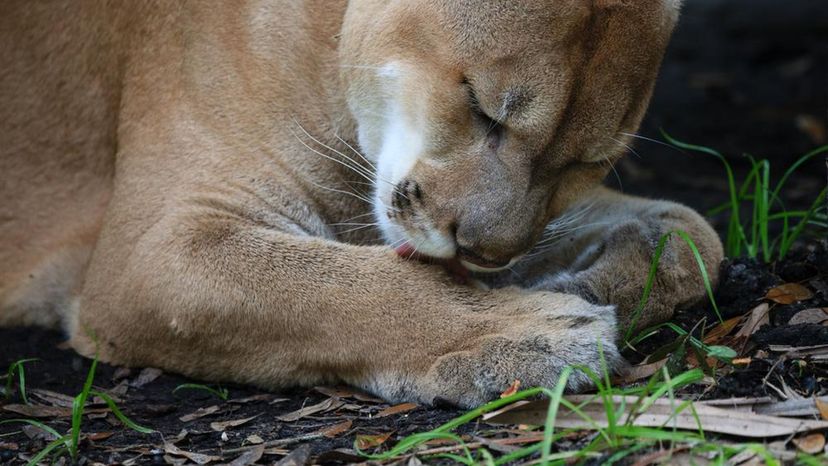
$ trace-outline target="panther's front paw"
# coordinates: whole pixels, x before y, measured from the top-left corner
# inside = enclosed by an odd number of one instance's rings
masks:
[[[436,360],[426,376],[420,397],[429,403],[438,398],[463,407],[473,407],[495,398],[516,380],[520,380],[522,387],[555,387],[565,366],[586,366],[599,375],[605,365],[612,371],[623,362],[614,343],[616,335],[615,311],[613,307],[592,305],[575,296],[550,293],[534,293],[521,305],[532,312],[504,314],[498,317],[499,330],[492,334],[479,337],[466,349],[446,354]],[[569,391],[583,390],[592,384],[590,380],[583,372],[575,371],[566,383]]]

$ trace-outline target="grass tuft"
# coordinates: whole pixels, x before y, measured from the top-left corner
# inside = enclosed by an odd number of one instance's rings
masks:
[[[18,381],[18,390],[22,399],[25,404],[29,404],[26,391],[26,381],[24,364],[40,360],[36,358],[28,358],[19,360],[11,364],[7,372],[6,380],[6,384],[4,392],[4,397],[7,399],[11,398],[13,390],[12,389],[12,384],[16,373]]]
[[[25,423],[36,427],[56,438],[28,461],[27,466],[35,466],[48,457],[55,458],[67,453],[73,462],[77,462],[82,434],[82,422],[87,401],[90,395],[99,397],[106,403],[112,412],[126,427],[145,434],[156,432],[149,428],[139,425],[124,415],[115,402],[108,394],[91,389],[97,367],[98,361],[97,355],[93,360],[81,391],[73,400],[70,432],[64,435],[44,423],[30,419],[13,419],[0,422],[0,424],[13,423]]]
[[[751,168],[744,179],[737,182],[732,168],[726,157],[712,148],[682,142],[662,131],[664,138],[671,144],[679,149],[712,155],[721,161],[725,169],[729,193],[729,201],[711,210],[708,214],[713,215],[729,212],[728,225],[725,237],[725,251],[728,256],[735,257],[745,255],[751,258],[761,258],[765,263],[783,259],[797,240],[805,231],[806,227],[812,226],[828,234],[827,212],[824,204],[828,191],[828,187],[822,189],[806,211],[787,211],[780,197],[780,193],[791,177],[802,165],[820,155],[828,154],[828,145],[820,147],[802,156],[788,168],[776,185],[772,184],[770,163],[767,159],[758,160],[751,156],[746,156],[751,164]],[[771,225],[781,222],[781,232],[775,237],[770,237]]]

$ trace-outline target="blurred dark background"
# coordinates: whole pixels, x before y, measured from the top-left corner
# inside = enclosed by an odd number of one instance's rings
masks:
[[[751,167],[743,154],[769,159],[776,180],[801,155],[828,142],[828,0],[686,0],[682,15],[665,58],[651,105],[639,135],[663,141],[660,129],[685,142],[712,147],[727,155],[738,174],[744,174]],[[726,200],[728,193],[724,168],[717,159],[703,154],[686,153],[638,139],[632,148],[641,156],[629,155],[617,166],[624,192],[680,201],[704,211]],[[807,207],[826,184],[826,163],[824,157],[819,157],[799,170],[782,193],[787,209]],[[619,182],[611,174],[608,183],[617,187]]]

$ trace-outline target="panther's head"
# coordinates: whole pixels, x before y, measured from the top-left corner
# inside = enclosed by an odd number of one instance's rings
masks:
[[[678,14],[679,0],[350,0],[340,40],[341,77],[351,112],[357,122],[359,145],[376,166],[375,213],[386,240],[395,246],[405,242],[423,255],[439,258],[457,257],[470,270],[493,271],[507,266],[536,243],[548,222],[603,179],[639,125],[651,93],[661,59]]]

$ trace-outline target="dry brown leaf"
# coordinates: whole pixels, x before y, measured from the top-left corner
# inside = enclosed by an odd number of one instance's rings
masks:
[[[379,418],[402,413],[410,411],[415,409],[419,406],[414,403],[404,403],[386,408],[381,411],[374,416]]]
[[[709,344],[717,344],[720,339],[730,333],[738,324],[742,320],[743,316],[738,316],[727,320],[717,325],[706,333],[704,340],[704,343]]]
[[[48,390],[32,388],[28,390],[28,394],[34,395],[49,404],[56,406],[68,408],[72,408],[74,400],[74,397]]]
[[[90,440],[95,441],[104,440],[114,435],[114,432],[99,432],[97,433],[91,433],[86,435],[86,437]]]
[[[357,448],[361,450],[365,450],[379,446],[389,439],[393,432],[389,432],[389,433],[373,435],[356,435],[356,444]]]
[[[350,398],[365,402],[376,403],[383,403],[386,401],[358,391],[356,391],[347,387],[330,387],[318,386],[313,388],[314,390],[324,395],[335,398]]]
[[[807,288],[797,283],[785,283],[787,284],[780,285],[769,290],[766,295],[766,298],[777,303],[786,305],[812,298],[814,294]]]
[[[227,429],[227,428],[240,426],[254,419],[260,415],[256,415],[254,416],[242,419],[224,421],[214,422],[211,423],[210,426],[214,431],[221,432]]]
[[[810,358],[811,361],[823,361],[828,360],[828,344],[796,347],[788,345],[768,345],[768,349],[772,352],[777,353],[785,353],[786,358]]]
[[[112,382],[118,382],[131,376],[132,372],[131,368],[122,367],[118,367],[111,378]]]
[[[251,448],[242,453],[241,455],[228,464],[228,466],[248,466],[255,463],[260,460],[264,453],[265,447],[262,445],[258,445]]]
[[[130,385],[135,388],[139,388],[144,386],[150,383],[160,377],[163,373],[160,369],[154,368],[144,368]]]
[[[341,448],[323,452],[316,456],[316,462],[319,464],[329,464],[333,463],[340,464],[355,464],[364,462],[365,458],[359,455],[352,449]]]
[[[197,464],[202,465],[215,461],[221,460],[221,457],[190,452],[181,449],[171,443],[164,443],[164,450],[167,454],[186,458]]]
[[[337,408],[345,404],[341,400],[332,397],[314,405],[306,407],[300,409],[280,416],[276,416],[276,418],[284,422],[290,422],[321,412],[326,412]]]
[[[258,394],[246,397],[227,400],[227,403],[238,404],[245,404],[253,402],[264,401],[270,401],[274,396],[270,394]],[[279,401],[286,401],[286,398],[283,398]]]
[[[822,120],[812,115],[804,114],[800,114],[795,118],[796,125],[799,130],[807,135],[815,145],[823,145],[828,139],[828,130]]]
[[[828,308],[810,308],[797,312],[788,322],[789,325],[804,324],[818,324],[828,320]]]
[[[311,452],[310,445],[305,444],[292,451],[279,461],[273,464],[275,466],[304,466],[309,463]]]
[[[245,442],[245,443],[253,445],[257,445],[263,443],[264,443],[264,441],[259,435],[253,434],[246,437]]]
[[[29,439],[37,441],[38,440],[44,440],[48,443],[57,438],[54,434],[51,433],[33,425],[24,425],[20,427],[23,432]]]
[[[217,413],[221,409],[217,404],[212,406],[200,408],[194,412],[190,414],[182,416],[178,419],[182,422],[190,422],[197,419],[210,415]]]
[[[686,430],[698,430],[700,421],[703,431],[753,438],[778,437],[828,428],[828,422],[787,418],[770,416],[694,403],[694,410],[686,409],[678,413],[675,412],[676,405],[681,402],[667,399],[658,399],[643,413],[636,416],[632,424],[637,426],[654,427],[665,427]],[[578,415],[562,407],[555,422],[556,428],[567,428],[590,429],[607,426],[606,410],[601,399],[593,395],[571,395],[564,398],[576,405],[583,404],[581,412],[593,420],[595,424],[588,424]],[[548,400],[540,400],[523,404],[513,409],[483,415],[483,421],[496,424],[527,424],[544,425],[548,408]],[[617,409],[624,407],[628,409],[637,405],[638,398],[633,396],[613,396]]]
[[[749,337],[762,326],[769,323],[768,313],[770,309],[768,303],[762,303],[750,311],[747,321],[735,335],[737,337]]]
[[[621,383],[632,383],[651,376],[665,365],[668,359],[663,359],[652,363],[632,366],[623,369],[617,381]]]
[[[351,428],[352,424],[352,420],[347,420],[321,429],[317,432],[324,436],[329,438],[333,438],[345,432]]]
[[[828,402],[823,401],[818,398],[815,399],[815,404],[818,410],[820,415],[823,420],[828,420]]]
[[[513,383],[503,392],[500,394],[500,398],[505,398],[515,394],[518,390],[521,384],[520,380],[516,379],[515,379]]]
[[[824,436],[820,433],[814,433],[793,439],[792,442],[802,452],[810,454],[814,454],[822,452],[825,447],[826,441]]]
[[[356,392],[346,387],[330,387],[318,386],[313,388],[315,391],[323,395],[333,398],[353,398]]]
[[[28,417],[41,418],[50,418],[71,417],[72,413],[72,409],[58,406],[52,406],[33,404],[24,405],[16,404],[11,404],[1,407],[5,410]]]

